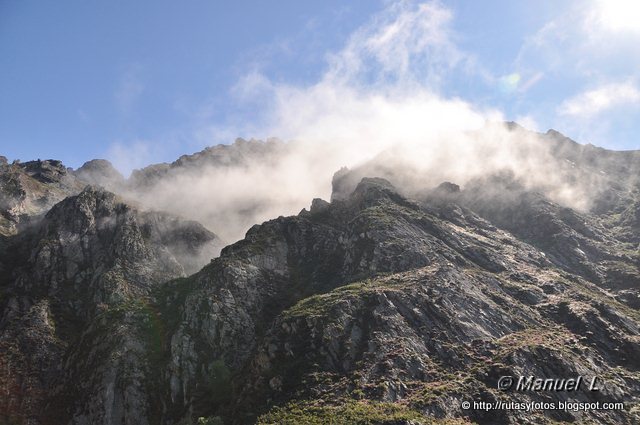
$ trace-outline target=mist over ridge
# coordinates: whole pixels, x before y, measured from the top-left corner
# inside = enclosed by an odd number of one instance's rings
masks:
[[[405,196],[416,197],[445,181],[454,182],[464,188],[470,181],[507,173],[526,189],[540,192],[562,205],[587,213],[603,195],[603,191],[614,181],[622,188],[630,186],[633,173],[622,175],[611,160],[589,160],[600,149],[590,146],[583,146],[552,130],[544,134],[529,131],[514,123],[488,123],[480,129],[465,131],[452,130],[420,140],[415,138],[376,150],[367,148],[367,140],[355,141],[348,146],[340,144],[297,141],[284,142],[274,139],[265,142],[239,139],[231,145],[218,145],[193,155],[186,155],[171,164],[156,164],[133,172],[126,184],[115,182],[114,187],[149,208],[164,210],[199,221],[221,235],[222,239],[231,242],[241,238],[250,226],[278,216],[296,214],[315,198],[332,199],[332,176],[343,166],[351,170],[352,189],[362,177],[387,177]],[[626,158],[623,162],[626,171],[638,170],[638,153],[631,152],[616,155],[612,152],[614,158]]]
[[[197,131],[200,142],[208,144],[226,143],[242,134],[264,140],[273,135],[283,141],[236,143],[228,148],[217,146],[179,160],[170,166],[160,164],[132,174],[131,196],[150,207],[186,215],[207,225],[228,241],[238,240],[251,225],[282,215],[296,214],[314,198],[330,199],[332,175],[343,167],[356,170],[363,176],[390,178],[408,197],[449,180],[463,187],[471,180],[501,172],[509,172],[529,189],[539,190],[561,204],[587,212],[601,192],[603,179],[628,177],[610,176],[611,170],[596,169],[598,165],[576,162],[574,156],[579,149],[556,133],[535,133],[537,125],[530,116],[519,116],[514,119],[534,131],[527,131],[517,125],[505,125],[506,116],[498,107],[465,99],[464,94],[452,95],[443,88],[452,77],[484,83],[492,79],[474,56],[459,46],[453,25],[453,12],[439,2],[396,1],[388,3],[383,10],[354,31],[340,48],[327,54],[324,66],[315,80],[302,83],[292,83],[271,78],[258,66],[247,68],[231,90],[237,103],[258,113],[254,120],[241,120],[205,125]],[[120,146],[110,152],[109,159],[125,173],[132,169],[131,164],[149,164],[144,152],[154,152],[154,142],[137,146]],[[135,181],[143,181],[144,190],[137,190]]]
[[[577,372],[607,377],[604,396],[618,403],[637,403],[638,340],[640,191],[638,185],[639,151],[616,152],[579,144],[554,131],[536,134],[511,123],[494,123],[480,129],[438,135],[444,143],[418,147],[402,144],[368,154],[338,171],[310,143],[242,140],[181,157],[172,164],[154,164],[123,179],[107,161],[90,161],[75,172],[52,160],[0,164],[3,202],[0,255],[2,299],[0,355],[2,380],[17,388],[27,375],[29,390],[0,401],[0,412],[9,417],[23,418],[22,402],[29,400],[29,415],[54,414],[63,423],[119,423],[122,417],[136,422],[175,425],[202,417],[221,418],[230,424],[281,423],[281,415],[296,417],[301,409],[287,403],[314,404],[327,399],[315,413],[325,418],[339,415],[334,409],[397,409],[404,419],[432,417],[489,424],[482,410],[471,411],[450,400],[463,397],[540,400],[548,395],[499,392],[494,383],[503,373],[571,376]],[[634,417],[634,410],[589,411],[589,416],[614,424]],[[527,417],[530,413],[510,410],[498,418],[502,425]],[[432,384],[450,379],[452,389],[431,391]],[[578,414],[551,412],[552,419],[576,419]],[[546,412],[535,412],[534,423],[545,423]],[[590,402],[602,396],[588,391]]]
[[[332,2],[244,3],[205,2],[121,5],[68,13],[63,4],[50,9],[20,4],[27,16],[40,15],[40,27],[9,17],[18,41],[34,44],[8,71],[11,87],[29,95],[29,114],[20,114],[21,96],[12,96],[7,115],[23,139],[45,133],[57,159],[8,160],[21,146],[13,141],[0,156],[0,424],[57,425],[489,425],[582,423],[615,425],[640,423],[640,150],[612,150],[636,145],[640,102],[639,7],[624,1],[508,4],[425,0],[380,0],[375,14],[359,13],[378,2]],[[81,91],[101,108],[85,109],[66,85],[53,83],[65,67],[74,83],[90,83],[103,73],[116,75],[113,87],[100,77],[97,86],[112,95],[113,111],[99,94]],[[54,121],[72,141],[58,145],[45,120]],[[96,36],[111,44],[119,39],[128,49],[100,50]],[[82,38],[70,26],[58,31],[66,21],[82,21]],[[270,40],[274,26],[293,38]],[[61,90],[60,103],[48,103],[46,93]],[[59,120],[73,115],[82,125],[76,129]],[[49,152],[35,142],[19,152]],[[73,38],[53,49],[59,31]],[[308,20],[297,10],[322,10]],[[52,91],[37,89],[38,75]],[[126,52],[145,52],[139,63]],[[38,57],[37,66],[27,66],[26,56]],[[46,50],[34,45],[39,31]]]

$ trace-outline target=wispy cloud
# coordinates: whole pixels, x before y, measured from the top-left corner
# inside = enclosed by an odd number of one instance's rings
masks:
[[[441,86],[456,72],[483,79],[483,75],[472,57],[458,46],[452,26],[453,12],[438,2],[392,2],[368,23],[354,32],[342,48],[328,54],[326,66],[318,79],[307,83],[284,83],[256,69],[248,71],[232,89],[237,103],[250,103],[260,110],[259,118],[249,123],[240,121],[213,126],[202,132],[212,137],[246,135],[264,139],[274,136],[291,141],[283,146],[276,157],[228,167],[206,167],[168,179],[138,197],[153,207],[178,213],[187,212],[230,241],[241,236],[248,226],[275,216],[298,213],[313,197],[330,197],[332,175],[343,166],[354,168],[376,159],[395,172],[406,190],[412,185],[423,190],[447,180],[464,185],[469,179],[499,170],[509,169],[533,185],[547,184],[554,187],[556,199],[584,207],[585,195],[562,180],[558,173],[559,166],[531,133],[507,131],[503,125],[486,125],[491,121],[504,120],[498,109],[480,107],[464,99],[448,96]],[[533,72],[512,78],[524,91],[542,77]],[[124,159],[138,155],[134,149],[129,153],[125,147],[121,153]],[[524,115],[526,123],[534,126],[535,118]]]
[[[613,83],[583,92],[563,102],[558,111],[560,114],[573,116],[581,118],[588,118],[618,106],[628,104],[636,104],[640,103],[640,91],[637,86],[632,83]]]
[[[327,152],[335,152],[336,170],[348,158],[362,160],[400,141],[419,140],[426,143],[437,135],[448,131],[481,127],[489,117],[497,118],[501,115],[495,110],[481,110],[460,99],[447,99],[439,94],[442,82],[454,72],[467,72],[473,58],[460,50],[454,41],[455,35],[451,27],[453,13],[438,2],[419,3],[408,1],[400,1],[391,4],[368,23],[353,33],[342,49],[327,55],[328,60],[325,72],[314,84],[294,85],[273,81],[267,76],[253,70],[241,79],[233,91],[240,100],[268,99],[261,125],[248,129],[238,129],[238,134],[255,134],[263,138],[275,135],[282,138],[300,140],[314,144]]]
[[[634,0],[596,0],[594,6],[587,16],[587,22],[590,26],[616,33],[623,32],[640,34],[640,3]]]
[[[542,72],[537,72],[527,78],[520,84],[519,88],[519,92],[523,93],[528,91],[528,90],[539,82],[544,77],[544,73]]]
[[[343,82],[359,80],[368,84],[398,82],[417,82],[423,85],[428,84],[433,88],[446,74],[450,70],[465,60],[466,56],[452,40],[453,36],[451,25],[454,13],[437,2],[416,4],[410,1],[400,1],[394,3],[386,10],[353,34],[344,49],[330,57],[330,67],[325,78]],[[363,81],[364,73],[369,73]]]
[[[532,74],[543,73],[545,91],[527,103],[529,109],[525,112],[537,121],[567,132],[577,139],[609,147],[628,145],[633,140],[617,141],[617,128],[626,127],[635,118],[617,106],[638,104],[638,82],[640,78],[640,57],[637,53],[637,47],[640,42],[639,19],[635,18],[640,7],[635,1],[602,0],[574,1],[558,3],[553,17],[525,39],[514,62],[514,69],[521,73],[526,70]],[[597,115],[600,120],[590,120]]]
[[[524,94],[532,87],[542,79],[545,73],[537,72],[531,75],[524,76],[519,72],[515,72],[498,78],[498,84],[501,91],[506,94]]]
[[[156,140],[134,139],[125,141],[121,140],[113,142],[104,154],[123,175],[127,176],[135,169],[139,169],[151,164],[162,162],[167,156],[167,152],[171,150],[173,146],[177,142],[167,139],[160,141]]]
[[[141,77],[142,67],[138,64],[130,64],[121,73],[115,90],[114,97],[117,109],[121,114],[127,116],[132,112],[135,104],[143,93],[145,88]]]
[[[538,31],[527,37],[518,54],[514,64],[520,69],[537,69],[547,74],[566,75],[583,78],[605,77],[612,69],[612,62],[616,62],[616,67],[629,73],[636,73],[640,64],[640,58],[636,53],[640,35],[640,5],[633,1],[607,0],[592,0],[590,1],[574,1],[558,7],[558,12],[553,19],[543,25]],[[619,58],[625,58],[624,62],[619,63]]]

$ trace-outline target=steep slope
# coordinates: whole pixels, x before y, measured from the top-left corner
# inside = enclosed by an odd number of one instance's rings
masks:
[[[65,381],[61,375],[69,366],[69,357],[76,345],[91,328],[93,321],[116,306],[143,298],[157,284],[185,274],[193,265],[192,258],[204,250],[215,251],[216,237],[197,223],[182,221],[166,214],[141,212],[125,204],[113,194],[88,185],[79,195],[68,198],[54,206],[43,219],[6,241],[3,259],[5,270],[1,276],[0,363],[1,382],[6,395],[0,403],[0,418],[6,421],[25,421],[31,423],[44,423],[53,416],[52,409],[44,407],[55,387],[65,389],[76,386],[77,381]]]
[[[143,231],[150,218],[118,203],[114,196],[91,188],[55,207],[34,233],[31,255],[15,254],[28,260],[18,271],[4,311],[2,342],[6,390],[15,390],[2,407],[5,417],[40,423],[108,424],[185,423],[206,416],[229,423],[323,423],[338,414],[361,423],[461,423],[467,419],[480,424],[591,420],[601,423],[630,423],[637,420],[640,318],[637,311],[617,301],[614,292],[597,277],[569,272],[577,260],[562,264],[538,248],[493,225],[454,200],[463,198],[454,184],[442,185],[419,204],[405,199],[384,179],[364,179],[347,198],[329,203],[315,199],[310,210],[295,216],[273,220],[251,229],[245,239],[224,249],[220,257],[191,277],[169,280],[182,272],[179,262],[152,232]],[[500,391],[495,387],[501,375],[549,377],[598,376],[604,384],[600,392],[552,393]],[[572,411],[463,410],[460,402],[465,401],[533,401],[626,402],[626,410]]]
[[[597,213],[617,212],[627,207],[629,201],[633,198],[630,193],[638,189],[640,182],[640,151],[614,151],[594,146],[590,144],[582,145],[554,130],[548,130],[543,137],[543,141],[549,144],[552,154],[563,161],[566,168],[564,172],[577,183],[588,181],[594,190],[593,199],[591,210]]]
[[[541,250],[553,264],[564,270],[584,277],[611,291],[619,299],[633,308],[638,308],[637,290],[640,286],[640,254],[637,243],[632,242],[640,235],[640,227],[622,223],[612,224],[615,215],[582,213],[559,205],[547,199],[540,193],[528,190],[509,176],[502,175],[472,182],[460,193],[455,196],[456,200],[474,211],[495,225],[510,232]]]
[[[29,217],[45,213],[56,203],[68,196],[78,193],[84,186],[83,182],[78,182],[74,177],[60,161],[52,160],[39,160],[22,163],[15,161],[10,165],[4,157],[0,157],[0,236],[11,235],[17,233],[20,222],[28,221]]]
[[[168,403],[159,421],[171,423],[185,417],[218,414],[231,423],[251,423],[262,413],[262,422],[305,421],[314,416],[362,408],[356,400],[367,400],[364,410],[376,415],[390,402],[401,403],[402,415],[469,418],[478,423],[543,423],[545,413],[463,411],[460,401],[530,400],[625,401],[628,407],[638,402],[638,315],[595,282],[560,269],[538,249],[497,228],[465,208],[441,199],[424,208],[403,198],[385,180],[365,179],[347,199],[329,204],[315,200],[310,212],[268,222],[249,231],[246,239],[223,250],[221,257],[190,279],[166,284],[156,296],[165,350],[158,363],[163,376],[154,386],[167,388],[158,397]],[[517,394],[496,391],[497,378],[508,375],[531,374],[544,378],[578,375],[607,377],[606,389],[597,393]],[[603,423],[630,423],[632,417],[628,411],[556,412],[546,413],[555,420],[595,419]]]
[[[162,213],[140,210],[101,188],[89,187],[81,192],[65,182],[120,180],[109,165],[98,160],[72,173],[47,162],[23,167],[5,164],[7,211],[25,208],[24,177],[61,188],[48,202],[71,193],[39,220],[47,202],[25,219],[13,220],[0,240],[0,384],[0,423],[64,424],[327,423],[421,424],[442,423],[517,424],[562,422],[628,424],[640,422],[640,264],[637,204],[637,152],[613,153],[579,145],[552,131],[546,135],[552,152],[562,161],[565,178],[597,188],[590,209],[578,211],[554,201],[548,187],[534,187],[507,171],[434,188],[382,163],[336,173],[331,203],[315,198],[309,210],[253,226],[240,241],[223,249],[219,257],[191,276],[219,241],[201,225]],[[145,191],[202,169],[252,164],[264,152],[266,161],[277,159],[279,143],[237,142],[139,172],[130,182]],[[497,387],[500,376],[533,376],[540,378],[598,377],[600,391],[501,391]],[[463,409],[462,402],[623,402],[624,410],[553,410]]]

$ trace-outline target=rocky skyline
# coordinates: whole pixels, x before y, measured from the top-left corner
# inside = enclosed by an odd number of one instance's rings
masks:
[[[617,152],[580,144],[554,131],[535,135],[510,122],[502,129],[526,147],[553,159],[557,174],[532,177],[513,168],[484,168],[482,174],[465,174],[466,181],[439,181],[425,169],[399,167],[401,155],[381,155],[350,169],[335,170],[328,199],[315,199],[297,214],[259,218],[286,205],[278,198],[265,210],[263,196],[251,202],[219,202],[214,176],[246,170],[253,179],[252,166],[257,160],[277,171],[297,147],[283,142],[237,141],[136,171],[126,180],[105,161],[94,159],[75,171],[52,159],[0,165],[0,383],[0,420],[9,423],[48,424],[329,423],[371,423],[382,424],[635,423],[638,419],[640,332],[640,232],[639,152]],[[502,376],[553,379],[596,376],[603,387],[598,391],[552,392],[501,390],[497,385]],[[624,403],[624,410],[492,410],[464,407],[464,403]],[[196,198],[201,205],[197,212],[183,202],[198,187],[184,185],[172,204],[148,201],[184,176],[207,176],[209,192]],[[229,222],[246,229],[237,242],[216,236],[229,230]],[[563,187],[573,187],[579,195],[590,189],[588,202],[575,203],[575,197],[561,195]],[[237,216],[203,225],[194,218]]]

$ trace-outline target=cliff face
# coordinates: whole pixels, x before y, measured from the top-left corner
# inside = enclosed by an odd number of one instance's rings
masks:
[[[223,250],[222,257],[193,277],[178,311],[179,323],[171,337],[169,366],[165,375],[171,400],[183,406],[178,415],[198,406],[203,414],[220,414],[233,422],[252,422],[258,414],[271,410],[261,421],[310,420],[303,415],[331,415],[357,408],[360,400],[402,404],[401,416],[468,417],[478,423],[542,422],[542,413],[464,411],[459,407],[463,399],[548,401],[549,394],[519,394],[498,392],[496,385],[499,376],[608,376],[606,391],[576,394],[579,401],[618,400],[634,404],[638,393],[638,311],[616,299],[620,292],[603,276],[588,275],[582,268],[582,253],[567,251],[562,258],[554,254],[557,246],[542,250],[495,226],[467,208],[435,194],[421,205],[404,199],[384,180],[365,178],[348,198],[328,204],[316,201],[310,212],[269,222],[250,231],[245,240]],[[185,383],[215,375],[221,361],[234,377],[221,400],[213,392],[203,395],[183,391],[198,385]],[[628,411],[578,413],[556,412],[549,415],[556,420],[574,420],[587,417],[610,423],[631,421]],[[637,258],[611,251],[598,258],[637,268]],[[571,236],[570,230],[550,227],[547,234]],[[554,220],[561,219],[549,203]],[[561,400],[566,394],[551,394]]]
[[[76,180],[63,165],[60,161],[52,160],[7,163],[6,158],[0,156],[0,235],[11,235],[17,233],[19,224],[33,216],[44,213],[56,203],[67,197],[80,191],[84,185]]]
[[[640,392],[639,229],[636,217],[638,185],[632,176],[620,183],[637,162],[633,153],[623,156],[625,167],[605,182],[615,196],[602,196],[593,212],[580,212],[556,204],[542,191],[532,190],[507,173],[474,180],[461,188],[452,182],[411,192],[380,177],[363,177],[363,169],[337,172],[331,203],[318,199],[296,216],[282,217],[251,227],[244,239],[223,249],[220,256],[198,271],[202,256],[214,249],[218,238],[198,224],[162,213],[139,210],[106,190],[91,186],[53,206],[42,219],[34,219],[1,239],[0,423],[61,424],[318,423],[374,423],[397,424],[464,423],[497,424],[573,422],[618,424],[637,423]],[[461,401],[568,401],[580,402],[625,402],[625,410],[537,411],[462,409]],[[598,377],[602,390],[570,392],[500,391],[497,379],[506,375],[546,378]],[[571,157],[586,174],[612,168],[614,154],[576,153],[578,148],[561,139],[562,153]],[[201,157],[180,159],[192,168],[214,151]],[[154,182],[148,169],[136,178]]]
[[[80,194],[68,198],[54,206],[43,219],[15,236],[3,240],[2,308],[0,347],[1,371],[5,394],[0,409],[7,420],[18,419],[58,423],[53,413],[59,404],[46,404],[59,393],[77,387],[80,383],[66,378],[76,365],[73,355],[87,333],[116,308],[147,297],[155,285],[186,274],[185,269],[191,270],[193,252],[215,243],[215,235],[196,223],[183,221],[165,214],[141,212],[123,203],[116,195],[88,185]],[[93,365],[86,371],[97,375],[100,368],[108,365]],[[98,343],[114,342],[100,334]],[[82,352],[82,361],[86,361],[87,352]],[[108,347],[122,349],[119,344]]]

